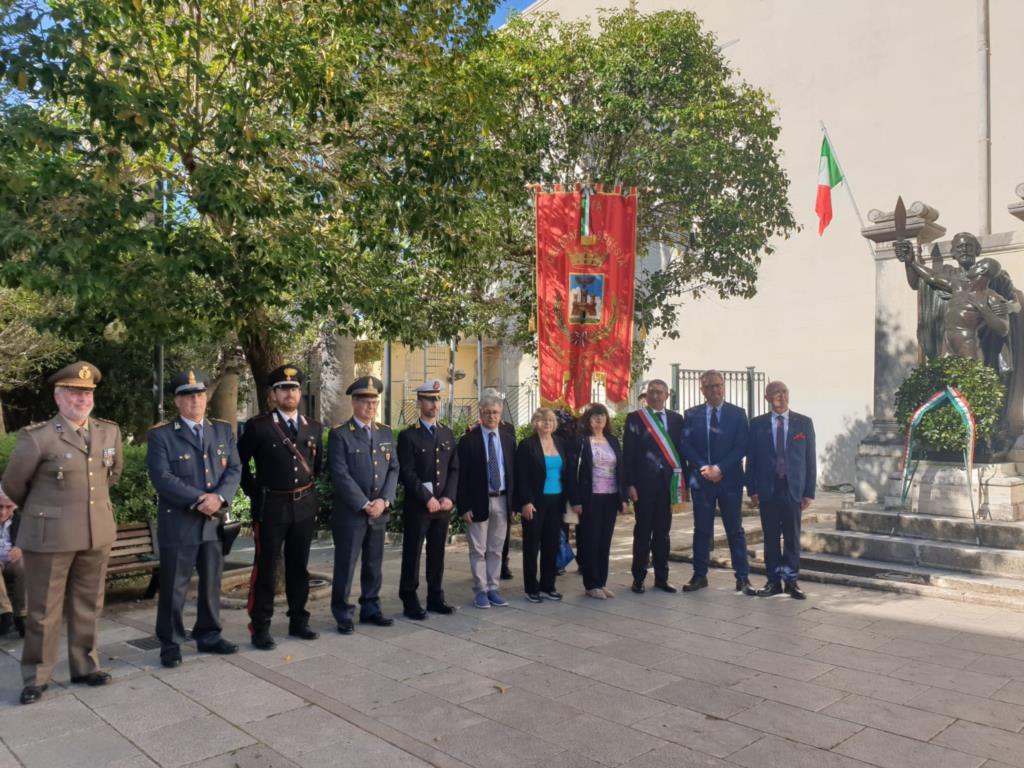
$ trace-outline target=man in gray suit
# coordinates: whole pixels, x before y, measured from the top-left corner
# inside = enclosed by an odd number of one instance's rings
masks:
[[[375,377],[367,376],[354,381],[345,392],[352,397],[353,418],[330,431],[328,441],[328,465],[334,488],[332,516],[332,530],[335,549],[331,607],[340,634],[351,634],[354,630],[352,615],[354,606],[348,602],[353,582],[356,562],[361,555],[360,623],[390,626],[394,621],[381,613],[379,596],[382,583],[382,563],[385,531],[389,516],[388,509],[394,502],[398,479],[399,465],[393,433],[389,426],[374,423],[383,383]]]
[[[199,651],[221,654],[234,654],[239,647],[221,637],[219,614],[223,553],[218,531],[240,483],[241,466],[231,425],[226,422],[205,418],[208,378],[196,368],[175,375],[171,383],[179,415],[170,422],[158,425],[149,431],[146,462],[151,481],[158,493],[158,540],[160,552],[160,589],[155,633],[161,643],[161,662],[166,668],[181,665],[180,645],[186,639],[182,613],[189,582],[194,569],[198,571],[197,619],[192,632]]]

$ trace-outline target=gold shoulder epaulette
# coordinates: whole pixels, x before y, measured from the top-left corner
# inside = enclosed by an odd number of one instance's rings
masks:
[[[90,417],[95,421],[100,423],[117,427],[119,426],[117,423],[111,420],[95,417]]]
[[[230,426],[230,422],[222,419],[218,419],[210,417],[207,417],[207,420],[213,423],[217,423],[224,424]]]
[[[153,430],[169,424],[170,422],[166,421],[161,421],[149,427],[148,430]]]
[[[28,425],[23,428],[26,431],[34,431],[40,429],[48,424],[50,422],[45,421],[33,423]]]

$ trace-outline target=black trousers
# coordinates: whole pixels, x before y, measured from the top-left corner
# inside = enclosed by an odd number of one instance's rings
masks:
[[[205,541],[194,545],[160,548],[160,585],[156,624],[156,634],[161,643],[161,656],[176,652],[185,640],[185,630],[183,622],[183,610],[189,583],[193,570],[197,570],[199,578],[197,597],[197,619],[192,631],[193,638],[200,649],[216,643],[221,637],[221,625],[219,621],[219,611],[223,562],[222,543],[218,541]]]
[[[555,591],[556,559],[559,546],[563,517],[565,509],[565,499],[563,494],[542,495],[536,503],[532,520],[522,519],[523,533],[522,547],[523,551],[524,587],[527,594],[535,594],[540,591],[547,592]],[[538,556],[539,554],[540,577],[538,582]]]
[[[419,606],[418,594],[420,563],[423,546],[426,540],[426,558],[427,603],[428,607],[444,605],[444,595],[442,584],[444,569],[444,557],[449,525],[449,513],[430,515],[422,507],[410,508],[408,501],[403,516],[403,541],[399,596],[406,607]]]
[[[290,496],[268,496],[264,499],[259,522],[254,524],[255,553],[247,608],[250,618],[250,633],[269,627],[274,609],[277,558],[283,547],[286,593],[290,628],[299,628],[307,625],[310,615],[306,608],[308,596],[308,564],[310,548],[315,526],[316,494],[311,492],[297,501]]]
[[[576,528],[577,550],[587,552],[587,558],[579,560],[585,590],[605,587],[607,583],[609,567],[610,549],[617,515],[621,505],[618,494],[597,494],[592,496],[584,507]]]
[[[382,567],[386,522],[380,519],[374,526],[370,524],[368,516],[363,512],[339,511],[335,509],[332,533],[335,547],[331,607],[332,613],[336,621],[351,620],[354,606],[347,601],[353,585],[357,558],[361,562],[360,575],[360,619],[365,619],[381,614],[379,595],[382,583]]]
[[[766,572],[769,582],[793,582],[798,578],[801,552],[800,543],[801,514],[800,503],[792,500],[786,478],[777,478],[771,497],[760,496],[759,501],[760,514],[764,536],[764,552]]]
[[[641,582],[646,578],[649,553],[653,554],[653,562],[656,581],[667,581],[669,572],[668,557],[670,548],[669,535],[672,521],[670,481],[661,480],[638,488],[639,497],[635,505],[635,516],[632,568],[633,579]]]

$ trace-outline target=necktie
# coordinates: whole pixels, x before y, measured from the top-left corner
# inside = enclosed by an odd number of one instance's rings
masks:
[[[298,429],[296,424],[294,420],[288,418],[287,422],[289,431],[293,440],[298,438]]]
[[[83,427],[79,427],[76,431],[79,436],[82,440],[87,450],[87,452],[90,447],[89,431]]]
[[[496,492],[500,491],[501,478],[497,459],[496,436],[494,432],[488,432],[488,453],[487,464],[488,484],[491,492]]]
[[[203,443],[203,429],[201,423],[196,423],[193,428],[194,433],[196,436],[201,446]]]
[[[667,428],[667,421],[666,412],[662,411],[658,413],[659,419],[663,427]]]
[[[709,433],[708,438],[708,464],[714,464],[713,457],[717,457],[717,452],[714,447],[717,442],[717,434],[719,430],[719,424],[718,411],[717,407],[713,407],[711,412]]]
[[[777,477],[782,478],[786,476],[786,467],[785,426],[785,421],[783,415],[777,415],[777,422],[775,440],[775,467]]]

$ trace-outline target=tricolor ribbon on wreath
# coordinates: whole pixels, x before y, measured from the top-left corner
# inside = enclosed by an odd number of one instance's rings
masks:
[[[903,457],[902,472],[901,504],[905,504],[910,491],[913,472],[911,462],[914,431],[919,425],[925,415],[948,401],[960,416],[967,433],[967,438],[964,450],[964,461],[967,474],[967,482],[973,505],[973,492],[971,488],[976,441],[976,421],[967,399],[955,388],[947,385],[944,390],[937,391],[913,412],[908,426]]]
[[[638,410],[642,422],[658,446],[663,455],[673,469],[673,479],[671,485],[671,501],[674,508],[683,503],[683,465],[664,424],[656,416],[654,411],[647,406]]]

